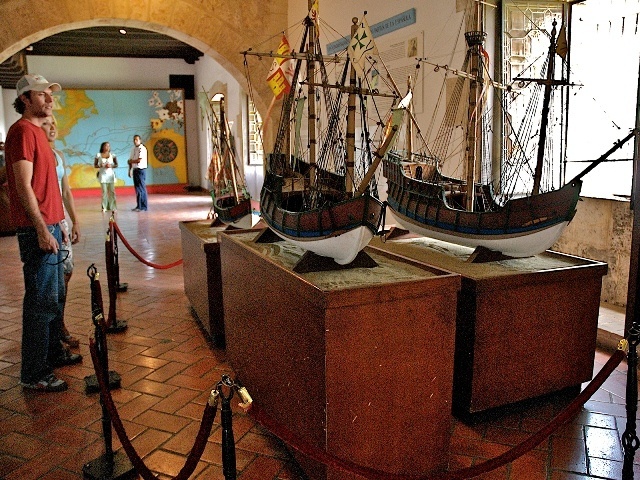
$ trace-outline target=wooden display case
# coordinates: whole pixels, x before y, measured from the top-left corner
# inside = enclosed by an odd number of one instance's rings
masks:
[[[474,249],[422,237],[409,236],[404,239],[383,242],[375,238],[371,244],[393,253],[406,256],[460,274],[463,282],[458,304],[454,385],[454,413],[464,416],[573,387],[592,379],[602,278],[607,272],[607,264],[550,251],[532,257],[475,264],[467,261]]]
[[[366,467],[397,474],[428,474],[446,469],[450,436],[456,298],[460,287],[460,276],[370,247],[365,250],[377,263],[378,267],[296,274],[292,269],[304,252],[286,241],[262,245],[253,241],[256,234],[224,233],[220,235],[226,340],[229,363],[256,402],[276,420],[306,441],[330,454]],[[298,454],[297,459],[311,479],[356,479],[350,474],[323,467]]]
[[[211,227],[211,219],[180,222],[182,249],[184,285],[185,292],[200,323],[216,346],[223,347],[225,342],[224,335],[224,320],[220,260],[220,249],[217,236],[219,232],[224,231],[225,227]]]

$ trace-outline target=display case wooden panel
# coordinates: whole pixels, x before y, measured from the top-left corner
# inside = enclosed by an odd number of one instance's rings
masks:
[[[218,243],[217,234],[225,229],[225,227],[211,227],[211,219],[180,222],[182,249],[184,285],[185,292],[200,323],[216,346],[223,347],[225,342],[224,337],[224,313],[223,309],[220,258],[220,248]]]
[[[403,474],[428,474],[446,469],[450,433],[456,298],[460,287],[460,276],[371,247],[365,250],[377,263],[377,267],[297,274],[291,270],[303,251],[287,242],[260,244],[253,241],[256,235],[223,233],[220,238],[227,352],[229,362],[256,402],[276,420],[305,440],[335,456],[385,472]],[[311,479],[356,479],[351,474],[318,465],[299,455],[298,460]]]
[[[607,264],[551,251],[527,258],[480,263],[468,263],[472,249],[422,237],[410,237],[403,239],[383,242],[375,238],[371,244],[392,252],[458,273],[462,276],[462,287],[458,304],[454,385],[454,409],[457,414],[464,416],[573,387],[590,380],[593,372],[602,277],[607,273]]]
[[[10,211],[7,181],[6,168],[7,167],[3,166],[0,169],[0,236],[6,236],[15,234],[15,228],[12,223],[10,217]]]

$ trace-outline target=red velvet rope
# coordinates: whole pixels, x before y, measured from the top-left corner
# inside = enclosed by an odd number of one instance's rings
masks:
[[[131,461],[137,473],[142,476],[144,480],[159,480],[144,463],[131,443],[120,418],[104,376],[103,367],[97,355],[95,340],[91,337],[89,346],[92,360],[100,388],[101,398],[111,417],[111,422],[127,455]],[[187,480],[195,469],[206,446],[217,411],[217,404],[211,407],[207,402],[199,430],[192,448],[180,472],[175,476],[173,480]]]
[[[116,222],[111,222],[115,231],[131,254],[135,256],[139,261],[153,268],[160,269],[166,269],[174,267],[179,265],[183,263],[183,259],[180,259],[170,264],[165,265],[161,265],[150,262],[141,257],[130,245],[124,237],[121,231],[118,226]],[[116,239],[112,239],[113,242]]]
[[[359,475],[370,480],[460,480],[474,477],[495,469],[513,461],[530,451],[561,426],[573,417],[589,398],[593,395],[625,357],[625,353],[621,350],[617,350],[610,358],[600,371],[579,395],[545,426],[525,440],[499,456],[476,465],[455,471],[427,476],[392,474],[383,472],[365,467],[332,455],[306,441],[283,425],[272,418],[254,401],[249,412],[254,419],[291,447],[319,463],[351,473]]]

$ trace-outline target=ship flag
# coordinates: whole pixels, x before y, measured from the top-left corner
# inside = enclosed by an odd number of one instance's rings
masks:
[[[314,0],[314,1],[308,15],[309,17],[313,22],[315,26],[315,31],[316,39],[319,38],[320,29],[319,28],[319,3],[318,5],[319,0]]]
[[[358,76],[363,81],[365,77],[366,58],[371,55],[378,55],[378,51],[373,38],[372,34],[365,16],[363,15],[362,20],[355,34],[351,40],[347,49],[347,53]]]
[[[560,29],[558,34],[558,38],[556,44],[556,53],[565,61],[568,51],[568,47],[566,30],[564,22]]]
[[[294,64],[291,58],[276,57],[273,62],[267,77],[267,82],[273,92],[276,99],[278,99],[290,91],[294,72]],[[277,55],[290,55],[291,51],[289,43],[284,33],[277,51]]]

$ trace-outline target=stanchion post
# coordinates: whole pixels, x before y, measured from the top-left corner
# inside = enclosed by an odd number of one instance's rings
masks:
[[[101,289],[99,281],[99,274],[94,264],[88,268],[87,273],[90,279],[91,297],[92,319],[95,326],[95,334],[96,340],[100,337],[104,337],[104,330],[99,325],[104,324],[103,304],[102,299]],[[102,360],[103,364],[107,370],[108,378],[109,385],[108,386],[110,390],[120,388],[121,384],[121,377],[116,371],[108,371],[108,360],[106,352],[106,339],[103,346],[104,356]],[[85,387],[86,393],[91,393],[98,392],[100,389],[96,375],[92,374],[84,378],[85,382]]]
[[[112,435],[111,426],[111,417],[101,396],[100,401],[102,409],[102,423],[103,435],[105,446],[105,461],[112,465],[113,461]],[[102,369],[101,368],[104,378],[108,378],[107,354],[106,339],[105,333],[100,322],[96,322],[95,330],[95,334],[98,358],[100,358]]]
[[[236,480],[236,466],[235,443],[232,427],[232,415],[231,404],[230,404],[233,393],[232,393],[227,397],[222,396],[221,414],[222,436],[222,447],[223,475],[226,480]]]
[[[128,287],[128,283],[121,283],[120,278],[119,263],[118,252],[117,233],[115,229],[115,221],[112,216],[110,222],[110,226],[111,234],[113,241],[113,257],[114,261],[113,263],[114,277],[115,285],[117,292],[126,292]]]
[[[111,417],[101,393],[100,400],[102,415],[102,427],[105,446],[105,453],[92,461],[87,463],[83,467],[83,475],[85,479],[108,480],[136,478],[136,472],[128,457],[121,452],[114,453],[112,445]],[[95,337],[97,349],[97,353],[104,378],[110,378],[108,367],[108,358],[104,318],[98,301],[93,302],[94,293],[95,289],[93,283],[97,281],[97,272],[93,264],[88,268],[88,274],[92,282],[92,314],[95,327]]]
[[[640,333],[634,323],[629,333],[627,360],[626,408],[626,421],[625,430],[622,436],[622,444],[624,453],[624,457],[622,475],[622,480],[633,480],[634,476],[633,466],[635,453],[638,449],[640,445],[640,441],[636,432],[636,419],[638,395],[638,379],[637,372],[638,362],[637,347],[640,340]]]
[[[116,234],[111,221],[110,226],[105,243],[105,258],[107,273],[107,279],[109,295],[109,311],[106,323],[108,333],[116,333],[121,332],[127,328],[127,322],[116,318],[117,292],[117,282],[114,263],[115,259],[114,251]]]
[[[231,378],[225,374],[217,384],[215,388],[221,401],[221,416],[222,438],[222,452],[223,474],[225,480],[236,480],[237,476],[236,467],[236,460],[235,443],[232,426],[232,417],[231,400],[234,394],[234,390],[237,386]],[[228,395],[224,394],[223,388],[229,391]]]

